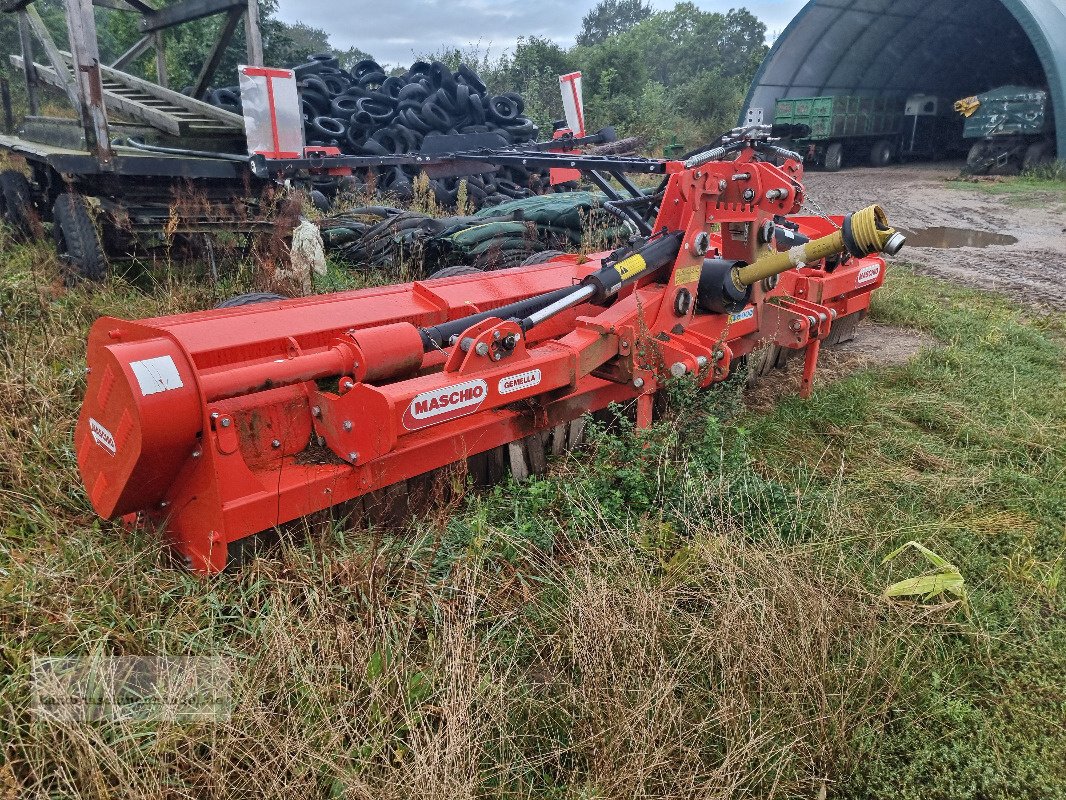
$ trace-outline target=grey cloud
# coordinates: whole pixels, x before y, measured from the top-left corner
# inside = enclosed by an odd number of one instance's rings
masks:
[[[595,3],[591,0],[383,0],[344,3],[332,0],[280,0],[280,17],[287,22],[299,21],[329,31],[333,45],[342,48],[355,46],[390,64],[409,64],[415,56],[439,50],[442,46],[475,47],[495,55],[514,46],[519,37],[538,36],[550,38],[564,45],[572,44],[583,16]],[[771,34],[779,32],[804,3],[800,0],[754,0],[745,5],[766,22]],[[724,11],[745,3],[705,0],[695,3],[703,9]],[[660,8],[670,8],[674,3],[659,1],[652,4]]]

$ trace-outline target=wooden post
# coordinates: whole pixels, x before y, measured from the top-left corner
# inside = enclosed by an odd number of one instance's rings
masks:
[[[156,62],[157,82],[164,87],[168,87],[168,75],[165,54],[164,32],[161,29],[153,34],[156,56]]]
[[[264,56],[258,5],[258,0],[248,0],[245,24],[247,45],[248,65],[255,66],[264,66]]]
[[[142,37],[116,59],[116,61],[111,65],[113,69],[124,70],[133,62],[146,52],[149,48],[153,46],[154,39],[152,34],[148,34]]]
[[[4,118],[4,128],[6,133],[10,134],[14,132],[14,117],[8,80],[5,78],[0,78],[0,105],[2,105]]]
[[[217,39],[205,61],[193,87],[192,96],[197,99],[203,99],[209,84],[212,80],[241,19],[242,11],[238,8],[229,12]]]
[[[31,6],[26,9],[26,18],[30,28],[44,49],[46,58],[50,65],[56,73],[69,100],[76,112],[81,113],[81,104],[77,88],[76,81],[71,79],[67,63],[56,45],[36,8]]]
[[[18,13],[18,29],[21,49],[25,71],[28,109],[31,116],[39,115],[39,104],[37,91],[38,79],[34,66],[34,57],[31,32],[26,11],[21,9]]]
[[[65,0],[67,26],[78,93],[83,101],[81,105],[83,126],[90,151],[94,153],[102,167],[110,167],[113,158],[103,98],[103,90],[93,4],[91,0]]]

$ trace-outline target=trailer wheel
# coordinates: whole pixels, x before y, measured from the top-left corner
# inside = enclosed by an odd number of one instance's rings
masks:
[[[445,278],[472,275],[482,274],[482,270],[470,266],[462,265],[456,265],[438,270],[429,275],[429,279]]]
[[[14,170],[6,170],[0,173],[0,219],[13,230],[18,238],[27,239],[33,236],[34,231],[35,213],[32,191],[28,180],[23,174]]]
[[[892,162],[894,154],[894,149],[892,144],[889,140],[884,139],[876,141],[871,149],[870,156],[870,164],[874,167],[884,167],[888,165]]]
[[[842,168],[843,162],[843,145],[837,141],[827,146],[823,163],[825,170],[829,172],[837,172]]]
[[[566,255],[563,251],[551,250],[546,250],[534,254],[528,257],[522,262],[521,266],[530,266],[543,264],[548,262],[559,256]]]
[[[1050,163],[1054,160],[1052,155],[1050,143],[1046,141],[1040,141],[1032,143],[1028,146],[1024,154],[1023,165],[1023,170],[1030,170],[1046,164]]]
[[[107,264],[98,232],[87,202],[83,196],[74,192],[65,192],[58,197],[53,208],[53,236],[64,271],[64,277],[68,285],[81,280],[102,281],[106,274]]]
[[[234,296],[223,301],[215,306],[216,309],[239,307],[267,302],[290,299],[282,295],[273,293],[248,293]]]

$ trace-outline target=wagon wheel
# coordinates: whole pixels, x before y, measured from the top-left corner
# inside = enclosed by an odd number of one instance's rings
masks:
[[[27,241],[33,237],[37,221],[37,216],[30,185],[26,177],[21,173],[14,170],[6,170],[0,173],[0,220],[11,228],[17,238]]]
[[[446,278],[481,274],[482,270],[476,268],[471,266],[461,265],[457,265],[443,268],[434,272],[428,276],[429,279]]]
[[[530,266],[543,264],[548,262],[559,256],[566,255],[563,251],[553,250],[546,250],[534,254],[528,257],[522,262],[521,266]]]
[[[842,168],[843,162],[843,148],[842,144],[838,142],[834,142],[826,148],[824,160],[824,169],[829,172],[837,172]]]
[[[282,295],[273,293],[261,292],[256,293],[249,293],[233,296],[219,303],[215,307],[216,309],[231,308],[289,299]]]
[[[66,282],[70,285],[80,280],[102,281],[106,275],[107,263],[89,205],[83,196],[75,192],[65,192],[58,197],[53,208],[53,235]]]

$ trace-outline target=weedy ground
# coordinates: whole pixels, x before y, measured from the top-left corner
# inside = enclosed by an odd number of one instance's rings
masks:
[[[955,179],[952,183],[964,188],[975,188],[988,194],[1003,195],[1014,206],[1045,206],[1066,203],[1066,161],[1058,160],[1030,170],[1017,177],[983,176]]]
[[[1066,317],[1028,312],[993,295],[957,290],[894,265],[873,309],[875,319],[921,330],[937,342],[905,365],[864,371],[818,387],[812,400],[786,399],[759,415],[745,409],[743,383],[698,395],[681,383],[655,428],[638,434],[622,422],[595,432],[588,448],[557,461],[547,477],[470,494],[406,531],[351,529],[341,523],[284,541],[281,551],[234,574],[205,580],[178,569],[154,536],[95,519],[79,484],[70,437],[84,385],[83,348],[87,327],[101,314],[139,317],[204,308],[255,283],[254,269],[218,286],[166,273],[65,290],[48,247],[3,243],[0,284],[0,450],[0,797],[378,798],[883,797],[935,799],[1066,797],[1066,560]],[[230,713],[209,722],[146,720],[62,724],[37,717],[31,709],[33,656],[218,655],[230,668]],[[885,587],[928,570],[924,561],[883,557],[915,539],[959,568],[966,596],[887,600]]]

